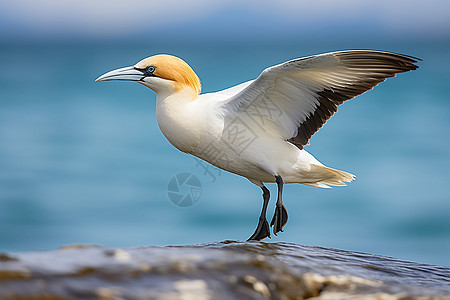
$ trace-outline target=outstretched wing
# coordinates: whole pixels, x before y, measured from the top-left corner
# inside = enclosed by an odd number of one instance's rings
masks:
[[[389,77],[393,77],[397,73],[418,69],[415,63],[420,59],[405,55],[387,52],[367,50],[353,50],[336,52],[296,59],[268,68],[262,72],[260,76],[239,92],[222,103],[225,114],[248,117],[263,128],[269,128],[301,149],[307,144],[310,138],[337,110],[337,106],[350,99],[369,90]]]

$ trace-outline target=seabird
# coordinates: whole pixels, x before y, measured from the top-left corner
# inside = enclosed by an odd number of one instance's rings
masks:
[[[289,216],[282,200],[283,183],[298,183],[315,187],[344,186],[356,177],[352,174],[325,166],[304,149],[313,134],[337,111],[337,107],[346,101],[371,89],[382,81],[399,73],[417,69],[418,58],[390,52],[367,50],[352,50],[328,53],[295,59],[267,68],[255,79],[218,92],[201,94],[201,84],[199,78],[188,64],[178,57],[164,54],[145,58],[133,66],[113,70],[99,77],[95,81],[120,80],[135,81],[148,87],[156,93],[156,114],[159,127],[169,142],[180,151],[193,155],[219,168],[244,177],[262,189],[263,205],[257,228],[248,240],[260,240],[271,236],[266,216],[270,194],[264,183],[276,182],[278,189],[275,211],[270,224],[275,235],[283,229]]]

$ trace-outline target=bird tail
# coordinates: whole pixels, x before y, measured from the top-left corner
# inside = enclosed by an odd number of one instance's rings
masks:
[[[326,188],[330,188],[330,186],[346,186],[345,182],[350,182],[355,179],[355,175],[344,171],[334,169],[324,166],[317,165],[315,164],[311,164],[311,168],[310,172],[313,174],[312,178],[314,178],[318,181],[312,182],[301,182],[304,184],[310,186]]]

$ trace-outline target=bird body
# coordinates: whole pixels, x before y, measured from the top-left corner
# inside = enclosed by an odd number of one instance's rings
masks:
[[[354,50],[329,53],[293,60],[265,69],[258,78],[218,92],[200,94],[201,87],[200,80],[188,64],[176,57],[168,55],[157,55],[144,59],[133,66],[111,71],[99,77],[97,81],[118,79],[136,81],[154,90],[157,94],[156,107],[157,122],[163,134],[172,145],[181,151],[193,155],[229,172],[243,176],[262,188],[264,204],[257,229],[250,239],[259,240],[270,235],[265,215],[270,195],[263,183],[276,182],[278,186],[278,197],[275,213],[271,223],[274,233],[281,231],[287,220],[287,212],[282,201],[282,183],[297,183],[319,187],[340,186],[353,180],[355,176],[346,172],[326,167],[304,149],[310,138],[337,110],[338,105],[364,92],[397,73],[416,69],[416,58],[395,53],[367,50]]]
[[[221,169],[240,175],[259,185],[259,182],[275,182],[275,175],[280,174],[286,183],[300,183],[313,186],[326,187],[327,183],[333,185],[342,185],[341,181],[350,181],[354,176],[348,173],[326,168],[310,154],[306,151],[295,146],[281,138],[275,133],[256,126],[250,127],[246,124],[252,124],[249,116],[224,115],[223,108],[217,104],[229,98],[232,93],[209,93],[200,95],[194,100],[190,99],[191,91],[186,91],[187,87],[175,93],[164,96],[157,96],[156,110],[157,120],[160,130],[171,144],[181,151],[198,157]],[[238,92],[242,89],[235,89],[234,93]],[[240,87],[244,88],[247,83]]]

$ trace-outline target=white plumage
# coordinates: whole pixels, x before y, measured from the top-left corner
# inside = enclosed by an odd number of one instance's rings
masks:
[[[250,239],[260,240],[271,235],[265,217],[269,194],[263,182],[278,182],[278,199],[272,223],[274,233],[281,231],[287,220],[287,212],[282,201],[282,183],[299,183],[311,186],[323,187],[344,185],[355,178],[352,174],[326,167],[304,149],[310,138],[337,110],[338,105],[364,92],[397,73],[416,69],[417,58],[393,53],[368,50],[355,50],[329,53],[293,60],[265,69],[258,78],[216,93],[200,94],[200,81],[190,67],[181,59],[168,55],[158,55],[142,60],[134,66],[111,71],[99,77],[97,81],[118,79],[136,81],[149,87],[157,93],[156,113],[159,127],[170,143],[180,150],[198,157],[220,168],[245,177],[263,189],[263,208],[257,229]]]

